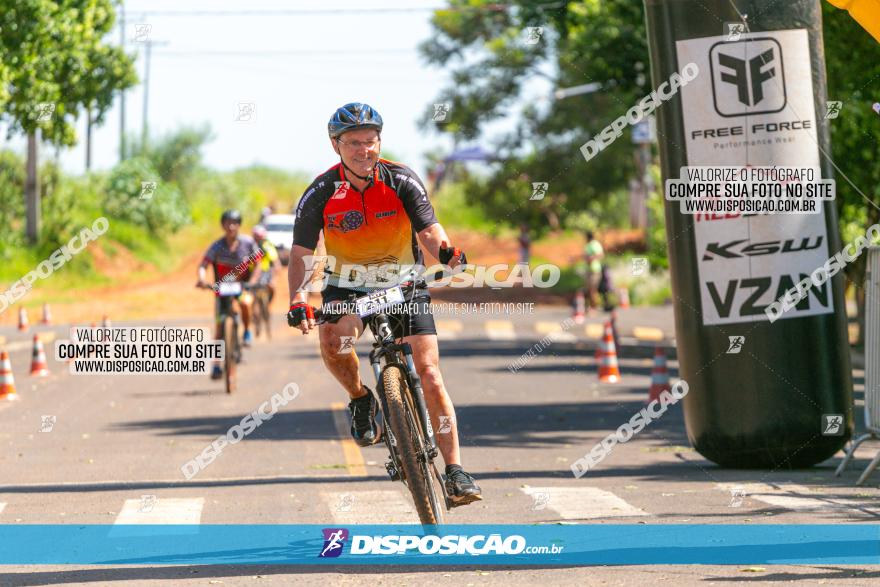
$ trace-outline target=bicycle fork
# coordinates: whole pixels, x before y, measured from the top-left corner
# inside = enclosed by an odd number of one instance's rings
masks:
[[[423,388],[414,364],[410,343],[395,344],[388,329],[381,344],[376,344],[370,354],[370,361],[377,384],[377,389],[381,385],[383,370],[389,368],[397,368],[401,366],[395,355],[399,352],[405,357],[405,373],[409,390],[417,411],[419,423],[426,445],[427,458],[433,460],[439,455],[435,437],[428,410],[424,398]],[[381,402],[383,414],[383,425],[387,436],[389,440],[388,445],[392,453],[396,453],[396,444],[393,440],[393,436],[385,418],[388,411],[383,392],[379,398]],[[399,480],[400,476],[395,458],[385,466],[392,480]],[[381,360],[384,356],[385,368],[381,367]]]

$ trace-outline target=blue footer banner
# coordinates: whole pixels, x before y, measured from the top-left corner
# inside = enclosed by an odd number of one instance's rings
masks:
[[[161,565],[271,564],[313,565],[317,564],[474,565],[634,565],[683,564],[880,564],[880,525],[838,524],[834,525],[454,525],[438,527],[411,525],[371,525],[330,527],[318,525],[0,525],[0,564]]]

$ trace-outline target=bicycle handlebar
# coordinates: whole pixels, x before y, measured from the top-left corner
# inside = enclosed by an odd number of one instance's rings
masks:
[[[416,281],[409,281],[399,286],[404,294],[404,298],[415,289],[418,282]],[[325,320],[325,312],[320,308],[313,308],[313,315],[316,323],[320,323]],[[442,279],[446,274],[446,270],[441,270],[434,273],[434,274],[430,281],[436,281]],[[366,292],[358,292],[350,295],[347,301],[350,301],[358,297],[366,294]],[[424,281],[426,287],[428,287],[428,280]],[[296,328],[299,326],[294,326],[292,327]]]

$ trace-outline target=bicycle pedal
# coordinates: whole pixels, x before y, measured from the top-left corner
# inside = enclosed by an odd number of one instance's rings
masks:
[[[466,496],[461,499],[457,501],[453,501],[451,498],[447,497],[446,498],[447,509],[451,509],[457,507],[459,507],[470,504],[483,499],[481,495],[472,495],[470,496]]]

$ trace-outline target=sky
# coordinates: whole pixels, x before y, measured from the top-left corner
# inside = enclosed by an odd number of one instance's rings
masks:
[[[149,124],[151,137],[183,126],[210,123],[216,138],[204,149],[205,164],[216,169],[231,169],[259,163],[315,176],[337,162],[326,135],[326,123],[337,106],[353,101],[367,102],[379,111],[384,118],[383,147],[425,177],[424,152],[452,145],[448,139],[418,126],[418,120],[432,105],[449,78],[442,69],[427,66],[416,47],[431,35],[431,9],[444,6],[442,0],[382,0],[380,4],[349,1],[314,3],[262,0],[245,2],[224,0],[130,0],[126,2],[126,47],[138,55],[136,67],[142,81],[145,73],[144,45],[136,37],[148,28],[154,44],[150,69]],[[120,114],[117,101],[102,127],[93,130],[93,168],[106,169],[118,162]],[[144,85],[140,84],[126,93],[126,131],[142,131]],[[62,167],[75,175],[84,171],[84,123],[77,124],[78,146],[61,151]],[[239,103],[254,104],[255,117],[250,122],[238,121]],[[23,141],[13,141],[12,147],[23,150]],[[111,39],[119,43],[118,29]]]

